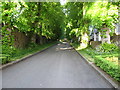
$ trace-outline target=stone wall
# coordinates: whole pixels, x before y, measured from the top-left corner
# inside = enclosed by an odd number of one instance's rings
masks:
[[[101,41],[90,41],[90,44],[92,48],[95,48],[101,44]]]
[[[115,35],[111,37],[111,41],[120,47],[120,35]]]
[[[35,43],[41,45],[47,43],[49,40],[44,36],[39,37],[41,36],[37,34],[26,33],[28,34],[22,33],[24,32],[20,32],[17,30],[13,32],[12,33],[13,37],[14,35],[14,46],[17,48],[23,48],[28,47],[26,46],[30,43]]]
[[[27,45],[29,40],[28,39],[28,38],[25,34],[25,33],[17,31],[13,31],[15,32],[12,32],[12,34],[14,37],[14,46],[17,48],[23,48],[27,46],[25,45]]]

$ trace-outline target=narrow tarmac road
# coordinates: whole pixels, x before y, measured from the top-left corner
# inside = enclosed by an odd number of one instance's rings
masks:
[[[23,61],[2,70],[2,84],[3,88],[112,88],[112,86],[90,66],[86,63],[86,62],[75,50],[71,49],[70,48],[69,44],[65,43],[61,44],[59,44],[52,47],[43,52],[29,58]]]

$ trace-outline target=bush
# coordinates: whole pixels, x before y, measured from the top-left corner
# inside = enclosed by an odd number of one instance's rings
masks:
[[[113,52],[117,52],[118,50],[118,46],[117,46],[114,44],[102,43],[104,44],[102,44],[97,48],[96,49],[97,51],[102,52],[109,53]]]
[[[88,48],[84,49],[85,52],[92,57],[96,56],[94,55],[99,55],[104,54],[95,50],[90,47]]]
[[[4,54],[0,54],[0,64],[4,64],[9,62],[10,58],[10,55]]]
[[[112,77],[116,80],[120,82],[120,72],[118,71],[120,68],[120,66],[118,69],[118,65],[115,64],[107,60],[106,60],[100,56],[96,56],[94,57],[95,59],[95,64],[105,71],[106,72]]]
[[[2,45],[2,47],[1,46],[0,48],[2,48],[2,51],[0,54],[0,64],[5,64],[9,62],[10,62],[10,58],[16,53],[16,49],[12,46]]]
[[[30,49],[34,49],[32,48],[39,46],[37,44],[33,43],[29,43],[27,47]]]
[[[10,46],[2,45],[2,53],[8,55],[12,56],[12,55],[16,53],[16,48],[15,48],[12,46]]]

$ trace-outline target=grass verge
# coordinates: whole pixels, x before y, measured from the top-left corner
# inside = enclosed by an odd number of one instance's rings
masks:
[[[58,42],[51,42],[46,44],[40,45],[29,46],[28,48],[22,49],[16,49],[16,51],[13,55],[9,57],[9,59],[4,58],[6,59],[2,59],[2,64],[4,64],[8,63],[12,61],[16,61],[16,60],[24,57],[28,55],[33,54],[37,52],[45,49],[57,43]],[[2,56],[3,58],[3,55]]]
[[[90,47],[84,48],[86,49],[77,50],[78,45],[74,44],[72,44],[77,51],[89,61],[95,63],[96,65],[97,66],[101,68],[101,69],[107,73],[112,77],[119,82],[120,82],[120,74],[119,69],[120,71],[120,65],[117,63],[119,63],[118,56],[118,52],[107,53],[105,52],[99,52],[94,49],[93,49]]]

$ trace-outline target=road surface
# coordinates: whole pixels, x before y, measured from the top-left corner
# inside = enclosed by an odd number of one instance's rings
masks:
[[[69,45],[67,43],[63,43],[54,46],[46,50],[23,61],[11,66],[4,69],[3,68],[2,75],[3,75],[2,79],[2,84],[3,88],[112,88],[111,84],[109,83],[101,76],[90,66],[86,63],[86,62],[75,50],[71,49]]]

